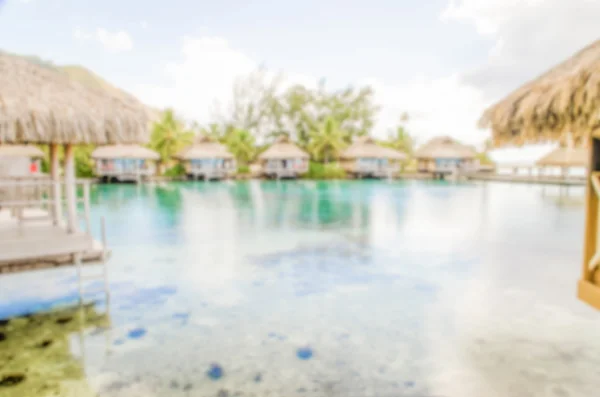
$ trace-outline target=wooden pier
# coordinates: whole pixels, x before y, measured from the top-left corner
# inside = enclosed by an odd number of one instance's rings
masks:
[[[585,177],[571,176],[564,177],[562,176],[522,175],[508,174],[508,175],[489,173],[473,173],[471,174],[465,174],[462,176],[468,180],[491,181],[500,182],[519,183],[553,185],[568,186],[585,186],[586,182]]]

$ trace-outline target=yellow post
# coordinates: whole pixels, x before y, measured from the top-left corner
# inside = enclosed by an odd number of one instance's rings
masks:
[[[594,185],[598,186],[598,182],[593,182],[593,178],[600,178],[597,173],[600,169],[600,142],[597,138],[590,137],[590,155],[589,168],[587,173],[586,194],[586,214],[584,248],[583,262],[581,279],[578,286],[578,298],[596,308],[600,310],[600,281],[598,278],[596,269],[591,266],[593,261],[597,256],[598,220],[598,193]]]

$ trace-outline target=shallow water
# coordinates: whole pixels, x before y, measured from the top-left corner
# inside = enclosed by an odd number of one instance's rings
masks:
[[[463,397],[592,396],[600,387],[600,315],[575,299],[583,239],[583,189],[503,184],[470,184],[350,181],[346,182],[241,182],[95,186],[92,192],[92,210],[96,226],[101,216],[106,217],[108,240],[114,254],[109,262],[112,300],[110,312],[111,329],[94,328],[71,336],[69,360],[80,357],[85,377],[61,386],[61,395],[140,396],[386,396]],[[77,300],[74,269],[54,269],[0,277],[0,318],[49,309]],[[0,396],[26,395],[22,385],[0,387]],[[90,299],[101,297],[99,283],[93,281],[86,286]],[[0,363],[0,378],[11,372],[10,363]],[[31,372],[42,371],[37,363],[32,357]],[[17,341],[0,340],[0,350]],[[56,374],[48,382],[67,382]]]

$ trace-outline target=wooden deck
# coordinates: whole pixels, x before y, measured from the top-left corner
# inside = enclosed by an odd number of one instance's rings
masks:
[[[89,234],[82,232],[68,234],[64,226],[53,226],[50,220],[44,219],[45,211],[38,209],[26,209],[24,216],[25,220],[20,222],[16,219],[11,217],[8,210],[0,210],[0,273],[11,273],[47,267],[67,266],[75,264],[73,254],[81,253],[83,262],[95,262],[102,259],[103,251],[102,244],[92,238]]]

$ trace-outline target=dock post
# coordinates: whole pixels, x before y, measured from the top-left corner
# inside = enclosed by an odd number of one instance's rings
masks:
[[[108,277],[107,260],[106,256],[107,250],[107,245],[105,223],[105,219],[103,216],[101,219],[101,242],[102,246],[101,261],[103,269],[104,286],[105,292],[106,312],[109,316],[110,312],[110,293]]]
[[[55,143],[50,143],[50,170],[52,185],[52,206],[53,224],[58,227],[62,218],[62,205],[61,201],[62,197],[60,179],[60,164],[58,152],[59,148],[59,145]]]
[[[83,190],[84,212],[86,232],[89,235],[91,235],[90,216],[90,185],[89,181],[86,180],[83,184]]]
[[[76,208],[76,193],[75,170],[74,151],[74,147],[71,143],[64,146],[65,156],[65,186],[67,206],[68,222],[68,230],[70,233],[74,233],[78,231]]]

